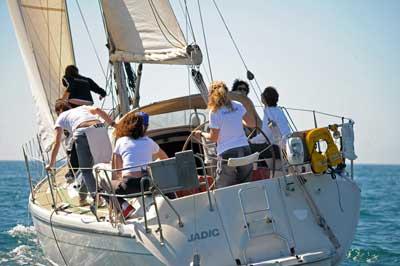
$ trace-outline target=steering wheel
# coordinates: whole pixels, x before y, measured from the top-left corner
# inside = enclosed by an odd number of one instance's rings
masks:
[[[262,131],[258,128],[260,127],[256,127],[252,129],[250,133],[247,137],[248,142],[249,141],[255,132],[256,134],[257,132],[258,131]],[[250,129],[249,127],[248,129]]]
[[[199,140],[193,137],[193,132],[200,129],[204,129],[205,125],[208,124],[209,121],[207,119],[206,121],[202,123],[192,130],[186,140],[183,146],[182,151],[185,151],[190,141],[190,140],[194,140],[196,143],[201,144],[202,144]]]

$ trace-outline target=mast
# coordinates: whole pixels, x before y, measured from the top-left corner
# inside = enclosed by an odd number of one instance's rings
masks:
[[[119,101],[119,113],[123,115],[130,111],[130,101],[129,99],[128,92],[126,84],[126,78],[123,65],[123,62],[116,62],[113,64],[114,68],[115,79],[117,86],[117,93]]]
[[[140,95],[140,88],[142,72],[143,66],[141,62],[138,66],[137,71],[137,78],[135,87],[135,91],[133,103],[133,108],[135,108],[139,107]]]
[[[125,63],[121,61],[116,61],[111,63],[114,70],[114,79],[116,83],[116,90],[118,102],[118,114],[122,116],[130,111],[130,101],[126,81],[126,77],[123,64]],[[104,1],[99,1],[103,22],[107,38],[107,47],[109,51],[109,59],[115,51],[115,44],[110,33],[110,30],[107,23],[107,18],[104,12]]]

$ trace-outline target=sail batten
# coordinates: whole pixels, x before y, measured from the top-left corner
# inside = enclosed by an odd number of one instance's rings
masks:
[[[199,65],[202,60],[200,49],[191,47],[186,41],[168,0],[102,0],[102,8],[108,33],[111,41],[110,60],[115,61],[162,64],[170,64]]]
[[[53,123],[56,116],[53,110],[55,101],[62,96],[64,89],[62,86],[61,79],[66,66],[75,63],[72,45],[72,40],[68,20],[67,9],[65,0],[54,0],[50,1],[32,0],[9,0],[8,5],[26,70],[37,112],[39,134],[43,143],[45,148],[49,148],[53,140]]]
[[[38,6],[31,5],[25,4],[21,4],[21,7],[33,9],[35,9],[49,11],[54,11],[65,12],[65,9],[57,8],[53,8]]]

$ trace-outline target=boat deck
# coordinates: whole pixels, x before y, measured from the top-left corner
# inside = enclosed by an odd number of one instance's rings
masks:
[[[90,210],[89,205],[83,206],[79,206],[79,198],[78,189],[74,188],[74,183],[68,183],[65,178],[68,168],[65,166],[57,170],[55,177],[53,181],[53,185],[54,199],[57,207],[61,207],[70,213],[83,214],[87,215],[94,216]],[[49,185],[48,179],[46,178],[36,186],[34,190],[34,203],[48,210],[53,210],[53,201]],[[99,207],[97,211],[98,211],[98,216],[104,217],[108,215],[108,207],[107,206],[103,207]],[[90,196],[87,201],[91,202]]]
[[[66,212],[84,215],[94,216],[90,209],[90,205],[82,206],[79,205],[79,193],[77,188],[74,188],[74,183],[67,182],[65,175],[69,169],[65,166],[59,168],[54,176],[53,185],[53,193],[56,207],[66,211]],[[34,203],[37,205],[50,211],[53,210],[53,201],[47,177],[46,177],[34,188]],[[206,191],[206,187],[204,183],[197,189],[192,189],[177,191],[176,195],[178,198]],[[269,170],[265,168],[260,168],[254,172],[251,178],[254,181],[269,178]],[[102,207],[98,207],[97,212],[98,217],[109,217],[109,209],[107,205]],[[215,180],[210,176],[205,177],[199,175],[199,182],[208,182],[210,189],[214,189],[214,184]],[[130,200],[133,205],[138,198],[134,198]],[[87,197],[88,201],[92,203],[91,197]]]

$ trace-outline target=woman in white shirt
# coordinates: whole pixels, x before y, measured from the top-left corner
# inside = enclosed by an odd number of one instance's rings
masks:
[[[165,159],[169,157],[166,154],[158,145],[155,141],[144,135],[148,125],[148,116],[144,113],[130,113],[118,123],[115,133],[117,141],[113,152],[112,165],[112,169],[122,169],[124,170],[114,172],[113,179],[113,186],[115,189],[116,194],[130,194],[140,192],[140,181],[147,164],[155,159]],[[128,218],[136,210],[122,198],[117,198],[120,204],[125,218]],[[147,183],[145,188],[147,191],[148,185]]]
[[[277,91],[274,87],[266,87],[261,95],[262,101],[265,106],[264,111],[264,115],[262,123],[262,130],[264,134],[260,133],[249,141],[252,144],[268,144],[272,143],[277,148],[274,148],[276,157],[280,158],[278,147],[281,146],[286,138],[291,132],[288,121],[281,108],[276,105],[279,99],[279,95]],[[278,132],[277,136],[274,136],[271,126],[272,124],[277,126]],[[261,153],[260,157],[265,157]],[[264,150],[264,147],[260,148]],[[265,136],[268,138],[267,140]],[[254,148],[252,145],[252,149]]]
[[[64,100],[58,99],[55,105],[55,111],[58,116],[54,126],[55,132],[55,143],[52,150],[49,164],[45,168],[50,171],[55,165],[57,156],[61,143],[64,129],[73,135],[73,139],[79,163],[79,175],[81,176],[85,186],[81,186],[79,197],[80,195],[79,205],[87,205],[86,197],[88,197],[86,193],[88,190],[93,197],[96,191],[96,182],[91,168],[93,167],[93,155],[89,147],[88,137],[86,134],[87,129],[93,127],[98,128],[106,126],[99,120],[99,116],[107,123],[112,126],[115,126],[115,124],[108,114],[99,108],[88,106],[81,106],[73,109],[70,104]],[[105,144],[93,139],[97,147],[101,147]],[[106,131],[101,131],[104,138],[108,138]]]
[[[238,167],[231,167],[227,166],[226,160],[230,158],[236,158],[250,155],[251,151],[243,128],[243,124],[249,127],[254,127],[255,123],[254,118],[249,115],[243,105],[239,102],[230,100],[227,87],[222,81],[215,81],[210,86],[208,101],[210,130],[210,133],[203,132],[198,130],[193,133],[198,137],[202,136],[217,143],[217,150],[218,158],[216,183],[217,187],[222,187],[236,184],[248,181],[252,172],[252,164]]]

